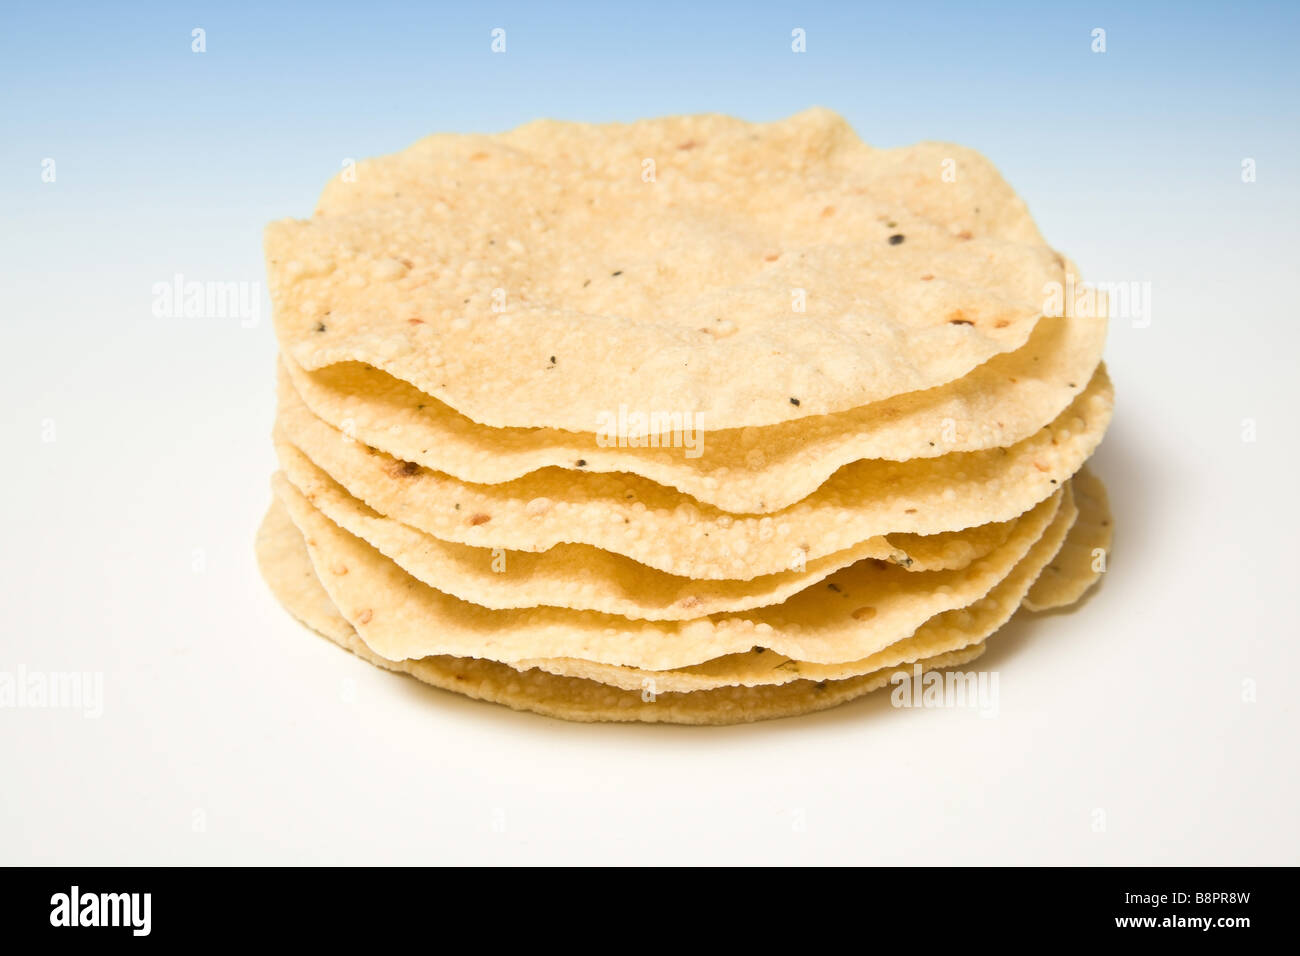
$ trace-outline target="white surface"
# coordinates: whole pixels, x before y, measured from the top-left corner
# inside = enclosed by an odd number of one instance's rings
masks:
[[[272,600],[255,569],[252,538],[268,499],[274,344],[266,318],[253,330],[231,321],[151,318],[149,287],[197,256],[213,276],[259,276],[256,227],[200,254],[150,246],[100,267],[39,255],[62,240],[54,232],[34,237],[33,270],[15,274],[4,379],[0,671],[102,671],[106,688],[101,719],[66,710],[0,709],[0,862],[69,864],[291,862],[770,862],[1297,863],[1298,853],[1296,538],[1296,315],[1286,292],[1296,244],[1251,245],[1252,220],[1273,217],[1264,201],[1208,240],[1129,229],[1112,241],[1071,222],[1072,209],[1042,204],[1043,229],[1094,274],[1153,279],[1155,314],[1150,329],[1115,322],[1107,352],[1118,391],[1118,416],[1097,461],[1118,518],[1113,563],[1101,589],[1075,612],[1015,621],[977,666],[1000,672],[1000,715],[988,720],[968,710],[892,710],[884,694],[820,715],[725,729],[565,724],[441,693],[374,669],[302,629]],[[1258,419],[1258,441],[1242,443],[1241,419]],[[1258,702],[1242,702],[1244,679],[1257,681]],[[56,441],[42,442],[44,420],[54,420]],[[1094,832],[1095,809],[1106,813],[1106,831]]]

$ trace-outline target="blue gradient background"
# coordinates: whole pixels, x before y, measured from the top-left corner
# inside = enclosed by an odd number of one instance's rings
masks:
[[[0,843],[9,860],[124,862],[426,858],[432,834],[421,806],[466,824],[464,845],[440,834],[441,859],[757,859],[764,844],[788,860],[830,860],[869,851],[879,860],[1070,862],[1296,862],[1300,857],[1296,764],[1297,706],[1284,686],[1300,666],[1296,508],[1300,219],[1300,14],[1296,3],[828,4],[350,4],[8,4],[0,16],[0,267],[4,296],[0,439],[12,459],[1,501],[0,585],[7,601],[3,660],[107,674],[106,734],[90,738],[55,715],[0,713],[0,765],[40,767],[42,785],[14,788]],[[1114,321],[1107,351],[1120,407],[1098,461],[1119,517],[1115,572],[1079,614],[1011,626],[985,661],[1003,672],[1003,718],[985,724],[854,711],[713,737],[639,728],[607,734],[391,692],[385,678],[325,649],[315,655],[265,592],[251,560],[251,537],[268,498],[274,343],[266,308],[256,329],[226,319],[155,319],[152,285],[172,278],[264,283],[260,229],[270,219],[305,215],[343,160],[394,151],[433,131],[497,131],[540,116],[598,121],[707,110],[771,120],[813,105],[835,108],[877,146],[944,138],[983,150],[1027,200],[1045,236],[1093,279],[1152,283],[1152,326]],[[481,846],[483,794],[539,824]],[[810,833],[797,845],[753,838],[789,807],[809,807]],[[356,679],[363,704],[340,714],[311,696],[322,681]],[[560,779],[512,749],[542,733]],[[730,779],[761,779],[766,789],[739,807],[721,794]],[[217,836],[196,842],[187,829],[191,807],[210,807]],[[890,790],[854,772],[905,766],[908,786]],[[374,779],[400,780],[410,813],[367,789]],[[484,770],[482,754],[531,768],[529,780]],[[435,731],[444,775],[415,768]],[[228,737],[271,727],[277,740],[240,749]],[[984,781],[989,797],[945,796],[955,781]],[[1108,839],[1088,829],[1096,806],[1112,811]],[[1243,678],[1262,683],[1254,710],[1239,702]],[[491,54],[489,31],[507,29],[508,53]],[[807,30],[807,54],[790,52],[791,28]],[[207,30],[207,53],[190,53],[191,28]],[[1258,421],[1258,443],[1240,441],[1242,418]],[[1107,53],[1090,52],[1092,28],[1107,30]],[[1258,182],[1241,183],[1242,158],[1257,160]],[[88,799],[86,777],[118,782]],[[40,181],[43,158],[57,161],[57,182]],[[42,423],[53,421],[59,440],[41,443]],[[915,753],[935,754],[934,771],[916,765]],[[684,773],[703,797],[680,793]],[[755,770],[780,757],[780,775]]]
[[[838,109],[867,140],[884,147],[929,138],[961,142],[986,152],[1029,201],[1046,234],[1092,271],[1127,274],[1146,266],[1150,244],[1164,239],[1227,255],[1226,269],[1251,269],[1259,251],[1284,237],[1276,225],[1298,211],[1298,7],[1294,4],[1005,4],[993,12],[952,4],[657,4],[616,9],[594,2],[547,10],[543,4],[422,5],[373,2],[265,9],[257,4],[25,4],[8,10],[0,46],[5,102],[0,194],[10,225],[3,252],[32,282],[67,273],[69,255],[92,269],[131,268],[152,251],[162,269],[187,260],[198,270],[225,263],[217,253],[251,249],[247,236],[263,219],[308,213],[320,186],[348,158],[393,151],[434,130],[500,130],[542,115],[596,121],[711,109],[764,121],[816,104]],[[1244,191],[1237,175],[1244,155],[1258,159],[1261,181]],[[37,162],[48,155],[59,162],[59,186],[42,189]],[[508,53],[489,53],[489,29],[508,29]],[[790,53],[790,28],[808,31],[808,53]],[[207,53],[189,52],[191,27],[207,29]],[[1108,30],[1108,53],[1089,51],[1093,26]],[[110,235],[87,227],[87,218],[118,220]]]

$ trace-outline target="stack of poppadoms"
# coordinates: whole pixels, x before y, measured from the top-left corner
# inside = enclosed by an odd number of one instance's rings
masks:
[[[1043,241],[1021,201],[980,154],[946,143],[873,150],[833,113],[818,109],[764,125],[709,114],[603,126],[541,121],[498,135],[441,135],[349,170],[328,185],[312,219],[274,222],[265,239],[280,355],[274,500],[257,539],[262,572],[284,605],[307,625],[373,663],[470,696],[570,719],[733,723],[821,710],[889,684],[893,675],[968,663],[1018,608],[1054,608],[1076,601],[1102,570],[1112,531],[1103,487],[1083,468],[1111,419],[1112,387],[1100,362],[1107,322],[1061,301],[1072,266]]]

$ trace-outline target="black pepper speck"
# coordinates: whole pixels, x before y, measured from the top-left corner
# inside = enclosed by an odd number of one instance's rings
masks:
[[[905,237],[901,234],[894,234],[889,237],[889,243],[892,245],[898,245],[904,242]]]

